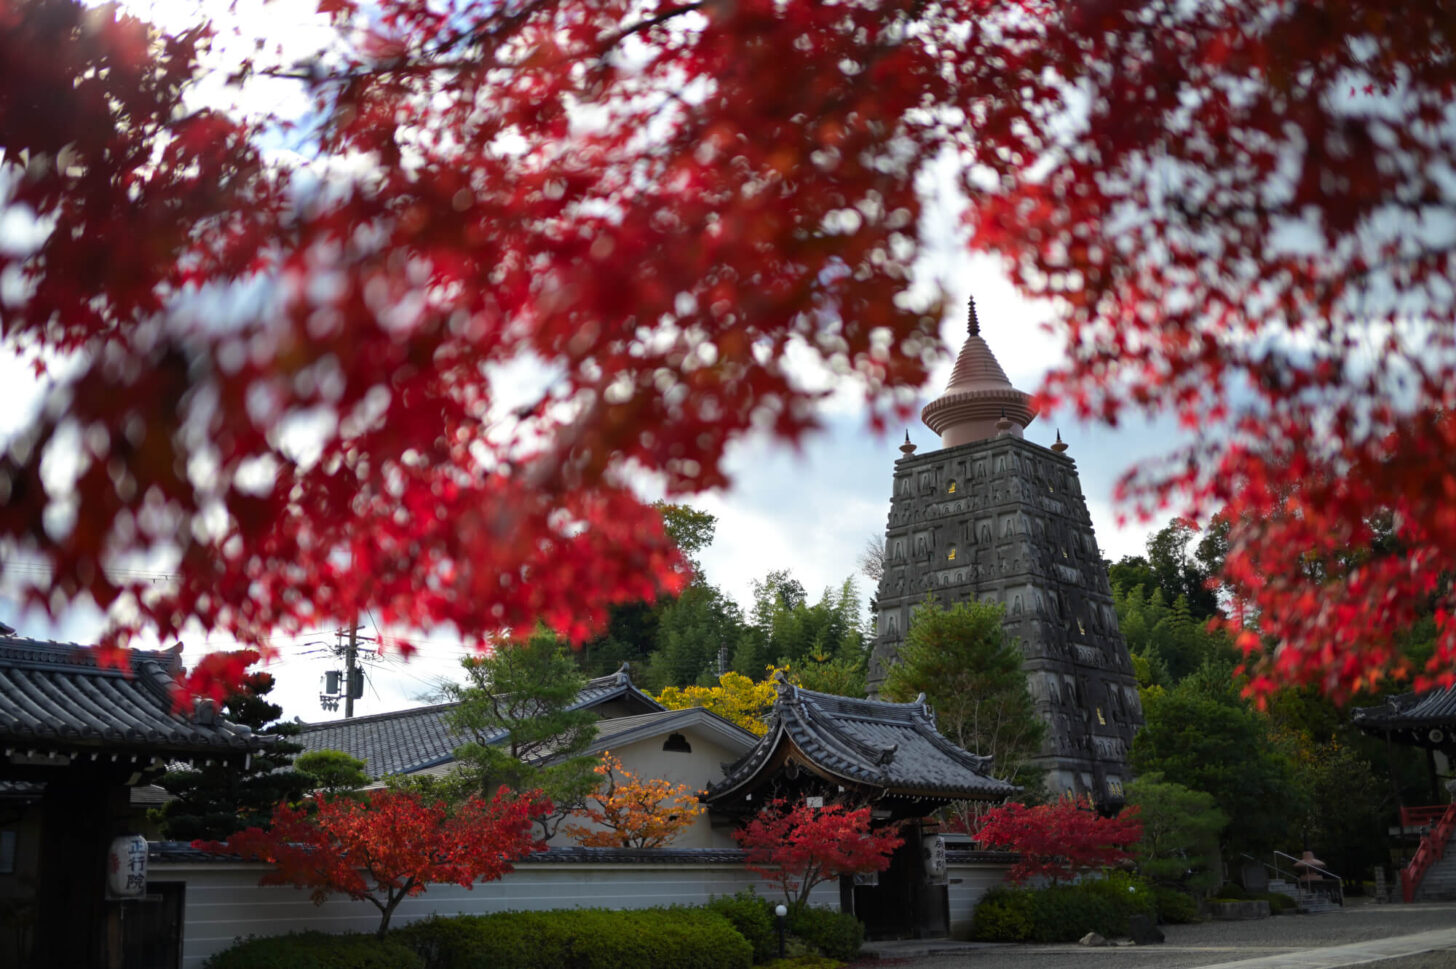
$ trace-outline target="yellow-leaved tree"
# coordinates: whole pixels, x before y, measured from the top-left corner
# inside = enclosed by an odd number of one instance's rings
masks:
[[[692,823],[705,809],[698,799],[700,792],[692,790],[687,784],[674,785],[663,779],[640,780],[607,750],[596,770],[605,782],[574,815],[594,822],[601,827],[591,828],[576,824],[568,824],[564,830],[584,847],[616,847],[655,848],[667,845]]]
[[[777,696],[774,680],[775,673],[783,672],[788,676],[788,667],[781,668],[769,666],[763,681],[755,682],[745,675],[731,671],[720,675],[718,687],[693,686],[683,687],[669,687],[656,697],[659,702],[670,709],[685,709],[691,707],[702,707],[760,736],[767,732],[767,720]]]

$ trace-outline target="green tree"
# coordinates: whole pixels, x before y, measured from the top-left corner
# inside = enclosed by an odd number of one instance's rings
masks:
[[[151,813],[165,838],[179,840],[220,840],[251,825],[265,825],[276,803],[299,801],[312,786],[311,777],[290,767],[293,757],[304,748],[290,739],[300,732],[296,723],[278,722],[283,709],[265,699],[276,683],[272,674],[257,671],[247,674],[241,689],[226,696],[221,706],[221,716],[272,739],[271,745],[252,755],[246,768],[216,765],[168,771],[156,782],[176,798]]]
[[[1137,849],[1138,868],[1146,878],[1163,885],[1202,895],[1220,883],[1219,836],[1230,820],[1215,804],[1212,795],[1166,780],[1161,774],[1154,772],[1140,776],[1126,786],[1127,805],[1137,807],[1142,826],[1142,838]]]
[[[770,665],[787,666],[796,670],[808,665],[814,656],[816,664],[842,660],[848,670],[864,662],[868,641],[861,618],[861,605],[857,586],[851,577],[837,589],[826,589],[818,602],[810,604],[802,585],[785,570],[775,570],[754,584],[754,604],[749,615],[749,624],[734,655],[732,668],[747,675],[753,675]]]
[[[1146,540],[1146,556],[1127,556],[1109,566],[1109,580],[1114,590],[1129,591],[1141,585],[1148,597],[1160,589],[1163,603],[1175,603],[1181,598],[1186,600],[1189,615],[1200,623],[1218,614],[1217,592],[1209,588],[1210,580],[1217,576],[1226,550],[1227,524],[1216,518],[1202,533],[1185,519],[1174,519]]]
[[[294,769],[306,775],[310,780],[310,785],[314,791],[328,795],[353,794],[368,785],[370,779],[365,770],[365,762],[342,751],[334,750],[315,750],[300,754],[294,761]]]
[[[1307,805],[1300,847],[1309,847],[1337,873],[1343,877],[1363,880],[1374,866],[1388,862],[1389,852],[1386,813],[1392,806],[1388,781],[1377,774],[1369,761],[1355,748],[1332,742],[1301,751],[1296,761],[1301,782],[1306,788]]]
[[[797,684],[811,690],[840,696],[862,698],[867,695],[866,678],[867,667],[863,653],[857,656],[845,654],[834,656],[821,652],[813,652],[796,669],[790,670]]]
[[[553,802],[553,812],[536,818],[544,839],[553,836],[566,815],[578,808],[597,784],[596,759],[583,753],[596,737],[596,716],[589,711],[571,709],[586,680],[563,645],[544,628],[523,642],[502,644],[487,656],[462,660],[467,682],[446,687],[448,696],[459,704],[447,715],[450,727],[471,738],[454,752],[459,763],[447,778],[446,787],[460,796],[476,794],[489,799],[501,785],[520,791],[539,789]]]
[[[1229,667],[1210,665],[1168,690],[1154,688],[1143,692],[1144,726],[1134,739],[1131,761],[1138,774],[1159,773],[1167,780],[1210,795],[1230,820],[1221,834],[1227,849],[1261,853],[1271,849],[1289,850],[1298,837],[1298,820],[1305,815],[1305,794],[1290,756],[1276,741],[1268,717],[1248,705],[1239,695],[1239,687]]]
[[[645,680],[650,689],[659,690],[672,686],[686,686],[716,680],[720,649],[733,650],[743,635],[744,629],[740,608],[710,584],[694,582],[676,600],[663,604],[660,610],[655,639],[656,649],[649,660]]]
[[[687,505],[658,501],[652,506],[661,514],[666,531],[690,563],[696,576],[702,574],[698,554],[710,545],[715,537],[717,518],[710,513]]]
[[[610,607],[607,628],[579,651],[575,659],[588,677],[608,674],[627,662],[639,669],[650,669],[657,655],[667,649],[674,654],[649,675],[653,688],[693,683],[706,668],[709,653],[715,674],[718,644],[726,642],[730,650],[735,649],[743,627],[738,608],[706,581],[698,556],[713,541],[717,517],[688,505],[658,502],[652,506],[662,517],[665,530],[685,556],[693,573],[691,581],[679,597],[664,597],[653,603],[631,602]]]
[[[1171,686],[1191,675],[1208,662],[1232,663],[1235,655],[1225,632],[1208,630],[1206,619],[1194,615],[1184,594],[1169,601],[1163,585],[1125,584],[1143,574],[1135,562],[1125,559],[1114,569],[1125,565],[1113,587],[1113,598],[1121,632],[1132,656],[1144,658],[1148,663],[1151,682]]]
[[[914,612],[906,638],[880,689],[884,698],[904,703],[923,693],[936,714],[939,730],[949,739],[970,752],[992,757],[992,775],[1034,790],[1040,786],[1040,775],[1029,762],[1038,754],[1046,726],[1037,715],[1027,685],[1020,650],[1005,637],[1002,606],[975,602],[959,603],[947,610],[928,597]]]

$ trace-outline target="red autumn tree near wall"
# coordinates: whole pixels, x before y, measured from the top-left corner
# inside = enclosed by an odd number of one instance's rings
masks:
[[[231,836],[225,843],[198,842],[194,845],[276,866],[259,880],[262,885],[291,885],[309,889],[318,905],[337,892],[372,903],[381,913],[378,935],[383,938],[395,909],[403,900],[425,892],[431,883],[455,882],[469,889],[480,880],[496,880],[512,870],[514,861],[546,846],[531,835],[535,818],[551,809],[534,795],[516,795],[502,788],[489,803],[475,797],[449,808],[442,802],[428,803],[417,794],[398,791],[373,791],[364,803],[348,797],[321,798],[313,811],[280,803],[274,810],[271,829],[250,828]]]
[[[319,3],[339,29],[317,53],[251,54],[235,76],[289,79],[313,113],[248,121],[196,105],[205,31],[156,33],[112,8],[35,0],[0,10],[0,192],[10,236],[0,248],[0,340],[26,353],[79,352],[79,362],[0,458],[0,544],[49,573],[32,600],[57,611],[82,598],[125,605],[107,648],[145,627],[170,638],[189,620],[249,643],[364,612],[398,625],[455,624],[468,638],[531,629],[539,618],[576,639],[601,622],[608,605],[680,588],[684,564],[624,479],[630,468],[658,472],[673,495],[723,483],[723,448],[755,426],[792,441],[813,426],[816,391],[788,367],[789,351],[860,380],[877,419],[923,379],[939,309],[908,298],[907,274],[921,243],[916,178],[945,150],[964,154],[975,247],[1004,255],[1024,293],[1055,299],[1070,358],[1048,390],[1086,415],[1175,414],[1199,434],[1191,452],[1127,480],[1134,501],[1229,513],[1228,589],[1275,647],[1255,684],[1314,681],[1338,696],[1401,664],[1390,642],[1417,614],[1434,613],[1441,628],[1433,674],[1456,665],[1451,573],[1455,366],[1450,103],[1454,76],[1449,11],[1429,0],[1387,9],[1370,3],[955,0],[927,3],[673,2]],[[139,551],[162,556],[178,580],[163,590],[114,568]],[[301,164],[273,164],[258,147],[283,141],[305,156]],[[192,687],[217,692],[234,671],[214,666]]]
[[[904,842],[893,828],[872,828],[869,806],[851,810],[837,803],[812,808],[803,799],[794,804],[782,798],[770,802],[742,828],[732,833],[747,854],[745,866],[781,888],[792,912],[803,910],[814,887],[839,875],[883,871],[889,866],[891,854]]]
[[[1132,860],[1131,849],[1142,839],[1142,827],[1135,806],[1112,818],[1099,816],[1090,798],[1066,798],[1029,808],[1014,801],[987,812],[974,837],[982,846],[1019,852],[1021,858],[1008,870],[1007,877],[1016,885],[1041,876],[1055,881],[1071,881],[1082,873],[1100,871]]]

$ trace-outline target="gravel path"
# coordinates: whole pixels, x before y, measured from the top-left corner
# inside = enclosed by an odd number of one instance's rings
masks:
[[[896,967],[907,969],[980,969],[1191,969],[1329,946],[1350,944],[1441,929],[1456,929],[1456,904],[1429,903],[1408,905],[1352,904],[1342,911],[1318,915],[1289,915],[1259,920],[1164,926],[1167,942],[1156,946],[1091,948],[1074,945],[1004,945],[969,947],[957,952],[910,958],[886,958],[859,963],[865,969]],[[1456,969],[1456,948],[1441,951],[1361,963],[1371,969]]]

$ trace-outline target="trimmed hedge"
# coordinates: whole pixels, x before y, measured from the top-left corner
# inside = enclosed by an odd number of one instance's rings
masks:
[[[203,969],[423,969],[425,963],[411,948],[391,940],[381,941],[372,935],[308,932],[278,936],[241,940],[229,948],[213,955],[204,962]]]
[[[1157,908],[1157,915],[1160,922],[1174,924],[1187,924],[1201,921],[1197,902],[1187,893],[1169,888],[1159,887],[1154,889]]]
[[[1129,917],[1138,914],[1157,919],[1157,905],[1153,889],[1140,880],[1118,872],[1102,878],[1073,885],[1055,885],[1042,889],[994,888],[986,894],[976,908],[972,928],[972,938],[984,941],[1017,942],[1074,942],[1091,930],[1107,937],[1127,935]]]
[[[718,897],[709,902],[707,909],[725,917],[752,946],[754,964],[758,966],[778,956],[778,947],[776,918],[773,912],[773,903],[749,889],[744,889],[733,895]]]
[[[754,948],[726,917],[707,909],[675,907],[637,910],[572,909],[541,912],[510,912],[479,916],[433,917],[391,932],[391,938],[409,947],[423,959],[424,969],[750,969]]]
[[[864,926],[854,915],[829,909],[806,907],[796,914],[789,917],[789,931],[818,949],[824,956],[841,961],[851,961],[858,956],[864,940]]]

